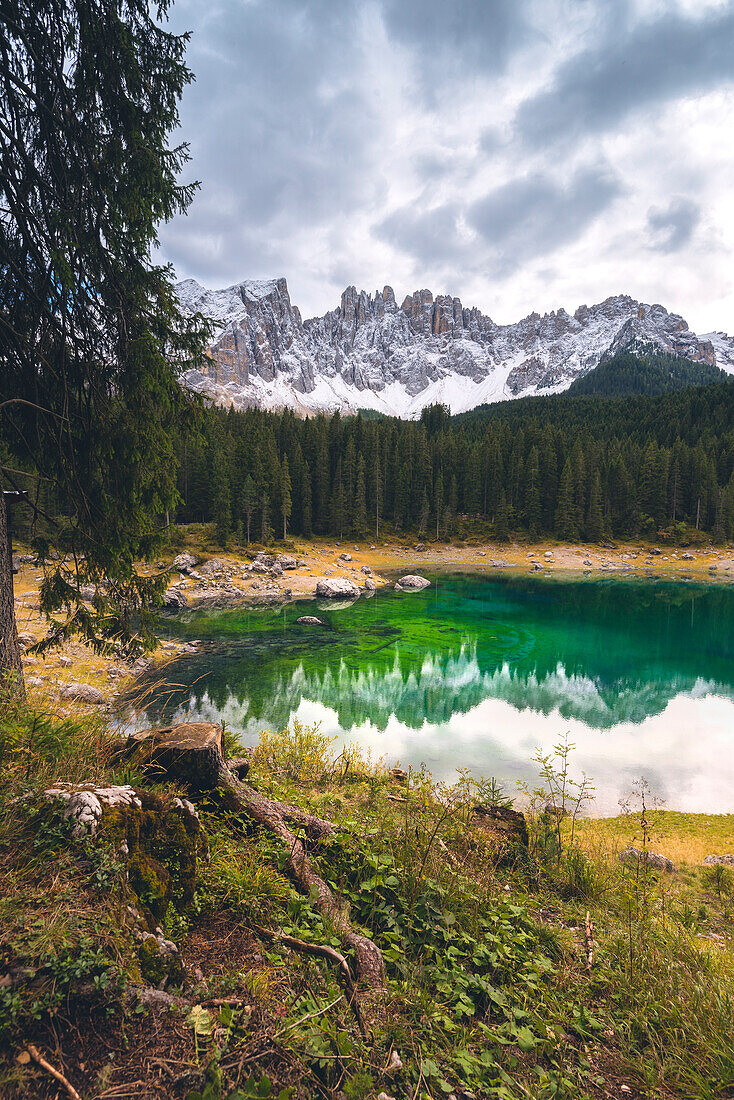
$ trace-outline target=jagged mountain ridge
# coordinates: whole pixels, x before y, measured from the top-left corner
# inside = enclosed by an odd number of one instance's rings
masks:
[[[246,281],[215,292],[190,279],[176,285],[183,308],[211,317],[222,325],[210,350],[211,360],[205,368],[186,372],[185,383],[220,404],[269,408],[290,407],[300,412],[370,409],[404,417],[418,416],[425,405],[441,401],[458,413],[489,402],[527,395],[559,392],[613,353],[637,345],[651,346],[694,361],[716,365],[734,374],[734,339],[721,332],[698,337],[681,317],[658,305],[647,305],[621,294],[594,306],[580,306],[572,316],[562,309],[541,316],[535,312],[515,324],[498,325],[478,309],[464,307],[458,298],[419,289],[398,305],[391,286],[372,295],[348,286],[338,308],[305,322],[291,301],[285,278],[261,281]]]

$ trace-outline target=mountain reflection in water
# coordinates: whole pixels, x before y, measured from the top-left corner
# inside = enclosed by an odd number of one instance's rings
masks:
[[[559,580],[531,577],[432,575],[434,585],[420,593],[386,592],[339,610],[320,610],[324,627],[299,625],[294,621],[312,607],[307,601],[281,609],[193,613],[165,621],[170,636],[203,640],[202,652],[173,662],[167,669],[169,682],[180,686],[136,719],[155,722],[176,718],[217,718],[251,741],[262,728],[284,728],[294,716],[317,721],[347,741],[356,740],[407,764],[425,760],[434,772],[447,774],[463,764],[509,777],[526,774],[535,743],[546,749],[570,729],[581,764],[599,779],[599,771],[654,771],[666,794],[681,786],[687,758],[717,744],[727,760],[712,764],[711,797],[729,773],[734,721],[734,593],[726,587],[624,580]],[[687,700],[686,731],[675,729],[674,714],[668,715],[669,750],[676,753],[677,781],[665,777],[663,763],[652,761],[647,750],[649,724],[679,700]],[[599,742],[594,773],[585,760],[592,743]],[[734,783],[726,805],[734,810]],[[530,729],[536,737],[532,745],[525,745]],[[710,699],[719,708],[713,720]],[[650,733],[657,747],[662,734]]]

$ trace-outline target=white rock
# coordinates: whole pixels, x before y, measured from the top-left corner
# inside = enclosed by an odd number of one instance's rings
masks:
[[[359,588],[353,581],[347,578],[342,578],[334,577],[327,580],[321,580],[317,582],[315,593],[316,597],[332,599],[342,599],[346,597],[350,597],[355,598],[359,596]]]
[[[399,579],[395,586],[398,591],[418,591],[430,586],[431,582],[422,576],[416,575],[406,575]]]

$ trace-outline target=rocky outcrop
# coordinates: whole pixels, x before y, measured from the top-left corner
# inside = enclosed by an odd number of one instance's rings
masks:
[[[184,591],[176,587],[170,587],[164,592],[163,601],[163,605],[166,609],[175,611],[185,609],[188,605],[188,600]]]
[[[676,869],[671,860],[661,854],[652,852],[645,850],[639,850],[634,847],[631,847],[620,852],[619,858],[621,862],[637,866],[644,864],[653,869],[673,873]]]
[[[305,322],[291,302],[285,278],[267,281],[246,281],[221,291],[209,291],[191,279],[177,285],[183,308],[203,312],[222,325],[205,367],[185,374],[187,385],[225,405],[276,407],[286,405],[300,411],[368,408],[404,416],[417,416],[426,405],[440,400],[458,412],[488,401],[561,390],[616,351],[642,344],[734,372],[734,339],[718,332],[698,337],[683,319],[658,304],[647,305],[620,294],[595,305],[579,307],[572,316],[562,308],[542,316],[534,312],[515,324],[499,325],[476,308],[465,308],[459,298],[418,289],[399,305],[390,286],[371,294],[348,286],[337,309]]]
[[[199,562],[199,558],[188,552],[184,552],[174,558],[172,564],[172,568],[187,573],[191,570],[196,567]]]
[[[713,854],[704,858],[703,863],[708,866],[717,865],[721,865],[734,866],[734,854],[717,855]]]

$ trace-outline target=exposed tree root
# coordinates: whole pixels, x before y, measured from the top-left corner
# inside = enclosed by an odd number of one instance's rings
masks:
[[[309,861],[303,842],[289,828],[287,822],[294,822],[302,827],[310,837],[320,839],[334,832],[333,826],[296,808],[261,796],[249,786],[238,780],[222,759],[220,764],[218,790],[228,808],[244,814],[258,824],[280,838],[287,847],[289,853],[286,862],[286,869],[293,882],[303,893],[315,898],[313,903],[318,912],[330,922],[341,939],[343,945],[354,952],[356,976],[372,988],[384,987],[385,967],[381,952],[372,940],[352,930],[345,912],[337,901],[326,883],[316,872]],[[338,953],[333,952],[331,961],[337,961]],[[323,949],[316,953],[327,954],[327,949]]]
[[[60,1084],[61,1084],[68,1094],[71,1100],[82,1100],[79,1093],[63,1074],[52,1066],[40,1053],[34,1045],[28,1044],[27,1050],[33,1060]]]
[[[326,945],[313,944],[302,941],[279,931],[273,931],[253,924],[252,930],[262,938],[271,941],[277,941],[297,952],[308,955],[325,958],[337,965],[337,973],[338,979],[344,990],[347,1001],[354,1015],[363,1038],[368,1039],[369,1035],[363,1019],[356,989],[349,965],[343,955]]]

